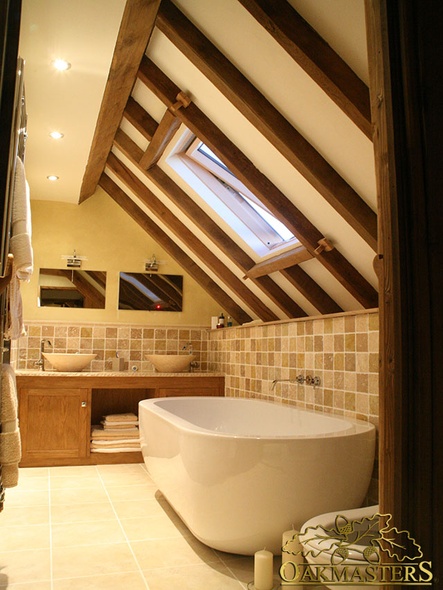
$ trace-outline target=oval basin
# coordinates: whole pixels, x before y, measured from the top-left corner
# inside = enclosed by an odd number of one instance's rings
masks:
[[[97,354],[91,353],[43,353],[44,358],[48,361],[56,371],[65,372],[78,372],[83,370],[92,360],[96,358]]]
[[[145,355],[147,360],[149,360],[157,371],[163,373],[170,373],[185,372],[189,371],[190,365],[193,360],[195,360],[196,356],[191,354],[152,354],[148,355]]]

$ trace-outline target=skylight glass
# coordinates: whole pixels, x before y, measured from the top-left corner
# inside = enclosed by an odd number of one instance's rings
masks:
[[[211,190],[227,207],[229,212],[224,219],[231,224],[233,213],[255,235],[268,250],[277,246],[282,245],[295,238],[291,231],[269,211],[257,197],[252,193],[247,188],[218,157],[209,147],[198,139],[194,138],[190,145],[185,151],[186,155],[214,179],[219,182],[211,185]],[[242,238],[247,240],[244,235],[239,232]]]

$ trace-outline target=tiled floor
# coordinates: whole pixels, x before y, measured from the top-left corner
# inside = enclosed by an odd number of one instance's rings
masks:
[[[172,590],[244,590],[253,579],[253,558],[237,556],[214,551],[195,539],[156,489],[142,464],[73,467],[25,468],[20,470],[19,486],[7,490],[4,510],[0,514],[0,589],[17,590]]]

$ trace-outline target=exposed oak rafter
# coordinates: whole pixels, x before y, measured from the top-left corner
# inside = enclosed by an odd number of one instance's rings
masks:
[[[105,167],[107,157],[110,150],[115,133],[119,125],[136,77],[137,70],[150,38],[155,22],[160,0],[127,0],[118,36],[108,79],[93,139],[88,161],[82,183],[79,201],[82,202],[94,193],[101,175]]]
[[[197,135],[270,210],[280,220],[296,235],[301,242],[366,309],[378,306],[378,293],[369,283],[341,254],[337,249],[316,254],[320,241],[325,238],[321,233],[295,206],[282,192],[265,177],[237,147],[234,143],[229,140],[195,104],[191,103],[187,109],[180,109],[176,114],[193,133]],[[149,88],[168,106],[174,103],[176,96],[180,90],[152,61],[144,56],[138,73],[139,79]]]
[[[183,242],[189,250],[193,252],[202,262],[212,272],[240,299],[264,321],[272,321],[278,319],[274,312],[265,305],[262,300],[258,297],[214,254],[212,250],[202,243],[185,224],[174,215],[152,191],[137,178],[131,172],[114,154],[110,152],[106,167],[122,181],[152,213],[173,232],[175,236]]]
[[[255,263],[246,252],[220,228],[214,220],[206,213],[169,177],[157,165],[146,171],[139,165],[140,169],[152,183],[156,186],[193,222],[224,254],[228,256],[232,263],[244,272]],[[253,281],[288,317],[302,317],[306,315],[302,308],[287,295],[271,278],[263,276]],[[115,143],[116,147],[136,166],[141,152],[140,148],[121,130],[116,134]]]
[[[257,264],[250,268],[246,273],[245,278],[255,278],[270,274],[270,273],[280,271],[292,266],[297,265],[315,257],[303,246],[298,247],[275,256]]]
[[[99,184],[116,203],[120,205],[125,212],[160,245],[168,252],[170,256],[186,269],[187,273],[195,279],[206,292],[218,302],[235,320],[241,324],[250,321],[252,318],[192,260],[155,222],[151,220],[117,184],[104,172],[99,180]]]
[[[170,0],[163,0],[159,10],[156,25],[176,46],[286,158],[359,234],[376,252],[377,246],[377,216],[372,210],[351,187],[314,148],[266,99],[249,81],[184,15]]]
[[[287,0],[238,0],[323,90],[351,119],[372,142],[371,112],[368,87],[324,40],[291,6]]]

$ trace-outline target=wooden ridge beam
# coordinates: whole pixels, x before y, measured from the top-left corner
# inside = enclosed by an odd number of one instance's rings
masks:
[[[149,188],[141,181],[111,152],[108,157],[107,168],[112,171],[127,188],[136,195],[139,200],[187,246],[228,288],[264,321],[274,321],[279,319],[274,312],[267,307],[231,270],[227,268],[211,250],[203,244],[183,222],[177,218]]]
[[[354,190],[315,149],[277,110],[248,80],[185,16],[170,0],[162,0],[157,19],[156,25],[170,40],[218,89],[257,129],[307,180],[370,246],[376,251],[377,247],[377,215]]]
[[[147,46],[154,27],[160,0],[127,0],[125,7],[106,86],[100,110],[89,156],[80,192],[79,203],[83,202],[95,192],[99,179],[105,167],[107,157],[111,149],[114,136],[119,125],[129,96],[131,92],[139,65]]]
[[[168,252],[171,257],[184,268],[189,275],[215,300],[220,304],[220,306],[240,324],[250,321],[252,319],[227,293],[216,284],[173,240],[152,220],[134,202],[105,172],[101,177],[99,183],[103,189],[137,224]]]
[[[298,247],[275,256],[257,264],[250,268],[246,273],[245,278],[255,278],[267,275],[273,272],[277,272],[294,265],[297,265],[315,257],[303,246],[298,246]]]
[[[157,165],[146,171],[142,170],[148,179],[164,193],[205,235],[209,237],[212,241],[231,261],[235,265],[244,272],[254,264],[253,259],[225,233],[211,217],[192,199]],[[269,298],[289,317],[303,317],[308,314],[280,287],[269,277],[261,277],[252,281],[262,289],[262,292]],[[114,145],[136,166],[142,150],[120,129],[116,135]]]
[[[307,250],[314,254],[324,236],[266,176],[260,172],[238,147],[192,102],[188,108],[179,110],[177,115],[194,134],[202,140],[257,197],[266,205],[276,218],[282,221],[297,237]],[[338,250],[324,251],[316,257],[346,289],[366,308],[373,308],[378,306],[378,296],[376,290],[370,284],[344,257]],[[138,74],[139,79],[161,100],[168,106],[174,103],[176,95],[180,90],[150,59],[144,56]]]
[[[366,85],[331,47],[298,13],[286,0],[238,0],[249,12],[304,70],[359,128],[372,142],[372,132],[369,90]]]

